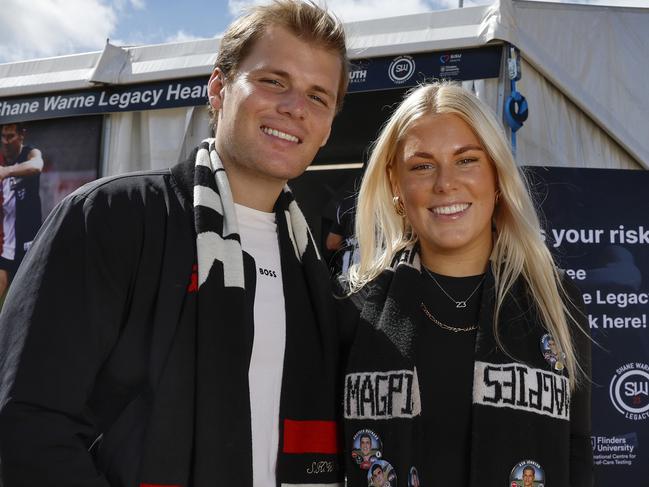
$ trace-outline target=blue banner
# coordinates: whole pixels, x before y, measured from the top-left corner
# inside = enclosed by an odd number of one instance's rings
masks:
[[[649,185],[649,171],[559,168],[528,168],[536,187],[547,188],[540,197],[547,224],[545,232],[546,242],[568,274],[582,291],[593,341],[592,422],[592,442],[597,486],[610,487],[621,485],[649,485],[649,332],[648,327],[649,301],[649,201],[646,196]]]
[[[0,99],[0,124],[83,115],[205,105],[207,101],[207,76],[187,79],[169,80],[144,84],[109,87],[32,96]],[[465,80],[498,77],[500,70],[501,46],[489,46],[482,48],[374,58],[355,61],[350,71],[349,93],[409,87],[429,79],[442,79]]]
[[[422,82],[437,79],[445,79],[461,81],[477,79],[498,78],[500,70],[502,46],[497,45],[473,49],[443,51],[375,58],[354,61],[350,74],[349,93],[410,87]]]
[[[201,105],[207,103],[207,78],[201,77],[189,79],[165,81],[153,83],[96,89],[19,98],[0,100],[0,124],[23,121],[115,112],[134,111]]]

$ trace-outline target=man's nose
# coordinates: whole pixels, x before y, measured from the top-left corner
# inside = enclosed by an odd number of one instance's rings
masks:
[[[284,93],[279,105],[279,111],[292,117],[302,119],[305,117],[307,109],[306,105],[307,101],[305,94],[299,90],[295,89],[291,89]]]

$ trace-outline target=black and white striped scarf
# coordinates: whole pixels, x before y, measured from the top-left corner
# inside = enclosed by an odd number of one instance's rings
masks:
[[[193,197],[197,258],[198,290],[194,304],[186,300],[184,312],[186,325],[178,330],[156,397],[142,465],[141,485],[210,487],[214,485],[252,487],[252,449],[248,373],[254,333],[253,310],[256,273],[253,259],[242,251],[234,205],[226,173],[215,149],[213,139],[204,140],[196,151]],[[275,204],[286,309],[286,343],[279,422],[280,432],[277,467],[277,486],[338,485],[342,478],[336,394],[337,340],[327,270],[319,255],[307,224],[289,189],[285,187]]]

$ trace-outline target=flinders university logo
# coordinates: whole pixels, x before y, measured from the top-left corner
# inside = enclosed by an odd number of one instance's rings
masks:
[[[649,418],[649,367],[646,363],[630,362],[618,368],[612,378],[610,383],[609,390],[610,398],[613,405],[625,418],[637,421]]]

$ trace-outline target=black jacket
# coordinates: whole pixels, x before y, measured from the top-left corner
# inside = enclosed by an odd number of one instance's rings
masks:
[[[5,302],[0,319],[0,454],[2,474],[6,487],[23,485],[100,486],[134,484],[139,463],[144,430],[151,403],[149,381],[159,373],[190,285],[195,249],[191,214],[191,164],[169,170],[125,175],[99,180],[82,187],[62,202],[47,220],[19,270]]]

